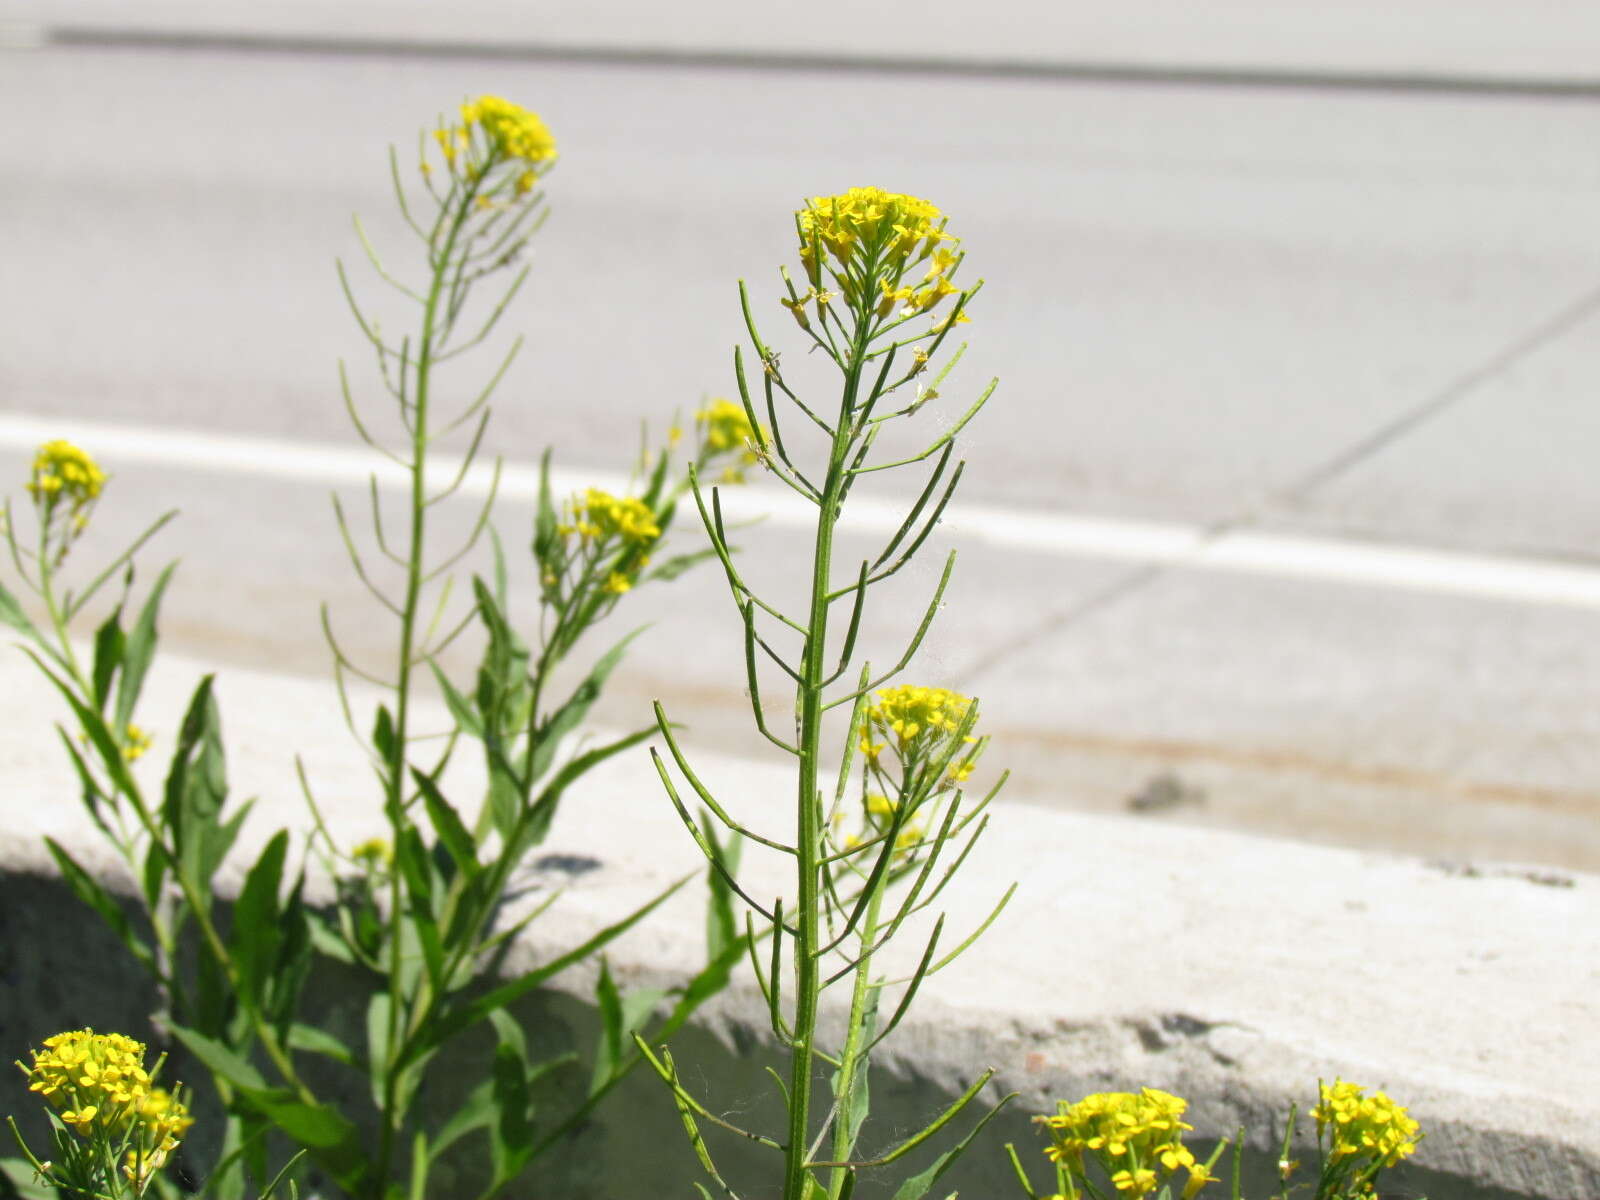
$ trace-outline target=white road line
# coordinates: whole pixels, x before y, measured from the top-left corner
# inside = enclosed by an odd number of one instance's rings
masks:
[[[948,511],[942,525],[953,536],[993,546],[1052,556],[1169,564],[1175,566],[1600,610],[1600,569],[1532,558],[1474,555],[1434,549],[1238,530],[1212,537],[1199,527],[983,505],[959,505]],[[15,413],[0,413],[0,448],[24,452],[53,437],[76,441],[105,462],[245,473],[333,485],[364,485],[375,474],[382,486],[403,486],[408,478],[399,467],[362,448],[173,430]],[[764,514],[771,525],[805,529],[814,521],[814,509],[790,492],[769,487],[731,489],[724,500],[731,516],[746,518]],[[893,534],[905,514],[898,505],[862,496],[851,502],[849,528],[860,533]],[[588,485],[623,492],[630,482],[621,474],[554,469],[551,484],[558,497]],[[537,499],[539,476],[536,464],[506,463],[499,490],[506,500],[531,502]],[[492,473],[478,464],[463,479],[462,493],[486,495]],[[449,483],[460,469],[460,460],[438,457],[429,476],[435,487]]]

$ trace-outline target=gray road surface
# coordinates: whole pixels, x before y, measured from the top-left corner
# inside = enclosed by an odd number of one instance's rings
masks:
[[[541,110],[564,147],[534,281],[512,320],[531,344],[503,391],[491,449],[524,462],[552,441],[569,467],[623,466],[637,428],[731,388],[728,354],[740,331],[732,281],[747,276],[776,337],[789,319],[771,298],[796,198],[868,181],[936,199],[987,281],[951,405],[1001,374],[996,402],[967,440],[969,500],[1024,509],[1283,531],[1513,556],[1592,561],[1600,514],[1593,474],[1600,292],[1595,103],[1577,98],[1108,84],[669,66],[55,47],[0,56],[0,100],[16,118],[0,142],[1,408],[17,412],[326,442],[348,440],[332,364],[362,357],[330,271],[333,254],[360,262],[348,215],[359,210],[397,263],[405,260],[389,208],[382,151],[467,93],[499,91]],[[1600,866],[1600,611],[1177,569],[1145,575],[1125,561],[989,550],[968,544],[925,673],[982,695],[999,757],[1017,763],[1021,798],[1111,810],[1136,795],[1179,797],[1168,817],[1409,849]],[[120,470],[107,532],[175,503],[187,514],[166,545],[186,560],[168,631],[177,644],[235,662],[323,672],[314,598],[327,595],[364,650],[384,644],[340,558],[321,493],[193,465]],[[607,712],[620,721],[663,694],[705,739],[735,737],[742,683],[719,583],[710,573],[639,607],[672,623],[638,651]],[[750,543],[751,561],[782,575],[800,541],[777,529]],[[931,565],[872,620],[886,638],[932,581]],[[26,455],[8,452],[5,477],[19,479]]]

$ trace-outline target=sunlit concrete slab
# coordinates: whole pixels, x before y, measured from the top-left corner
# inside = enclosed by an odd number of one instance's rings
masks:
[[[1000,1145],[1009,1138],[1037,1165],[1028,1115],[1091,1091],[1158,1086],[1188,1097],[1198,1132],[1248,1127],[1252,1191],[1265,1192],[1278,1145],[1273,1127],[1293,1100],[1305,1106],[1320,1076],[1379,1085],[1410,1108],[1429,1136],[1408,1168],[1389,1177],[1390,1186],[1447,1200],[1581,1197],[1600,1187],[1593,1030],[1600,970],[1592,937],[1600,886],[1594,875],[1440,863],[1141,821],[1009,806],[996,809],[987,833],[941,901],[964,937],[1014,880],[1017,895],[976,947],[922,987],[911,1016],[876,1059],[875,1137],[943,1107],[985,1066],[997,1071],[988,1100],[1015,1089],[1020,1098],[948,1184],[970,1195],[1002,1194],[1010,1175]],[[71,769],[49,737],[6,738],[0,873],[9,980],[7,1026],[25,1041],[89,1011],[121,1028],[145,1016],[132,963],[117,953],[82,954],[93,927],[70,939],[59,936],[69,901],[52,883],[41,837],[53,836],[114,885],[123,877],[77,802]],[[545,961],[697,868],[696,853],[643,754],[611,762],[569,796],[518,904],[537,904],[563,883],[566,891],[524,938],[507,969]],[[348,846],[383,827],[369,769],[337,724],[337,702],[322,683],[240,668],[217,681],[235,797],[261,797],[218,890],[233,895],[250,851],[282,823],[304,827],[293,755],[301,753],[336,842]],[[694,1168],[668,1097],[641,1075],[582,1137],[569,1194],[597,1200]],[[676,1044],[685,1078],[753,1121],[769,1116],[760,1067],[770,1056],[761,1001],[741,978]],[[691,886],[611,951],[611,968],[624,987],[678,983],[702,961],[702,898]],[[764,834],[785,836],[793,778],[785,767],[697,748],[694,766],[727,805]],[[0,703],[0,727],[20,732],[61,711],[50,689],[33,672],[12,667]],[[576,1000],[517,1014],[587,1049],[591,976],[577,970],[560,984]],[[152,726],[176,717],[206,662],[167,654],[150,677]],[[740,877],[756,896],[778,895],[790,886],[772,859],[747,848]],[[711,1142],[732,1178],[758,1180],[760,1164],[735,1145]],[[463,760],[446,790],[471,813],[477,774]],[[922,942],[910,939],[879,959],[887,972],[914,962]],[[165,738],[137,768],[156,787]],[[333,1010],[359,1008],[359,996],[321,996]]]
[[[1064,774],[1064,792],[1094,810],[1147,810],[1165,819],[1247,827],[1358,845],[1378,842],[1425,855],[1466,858],[1494,847],[1503,856],[1592,868],[1600,857],[1595,679],[1600,679],[1596,613],[1375,589],[1179,570],[1163,574],[1116,603],[1075,618],[1066,604],[998,649],[981,650],[956,677],[1015,738],[1030,792],[1044,766]]]
[[[379,295],[348,221],[359,210],[392,264],[407,261],[388,194],[384,146],[398,141],[408,170],[412,131],[465,94],[497,89],[542,109],[566,152],[549,185],[554,216],[535,246],[535,277],[508,323],[530,339],[501,396],[497,447],[524,459],[552,440],[577,462],[607,464],[616,432],[732,390],[731,347],[743,338],[733,281],[748,277],[760,317],[800,382],[828,386],[785,332],[775,267],[792,256],[788,211],[804,195],[870,180],[936,198],[965,237],[973,274],[986,276],[966,359],[945,390],[951,411],[999,375],[994,405],[968,436],[970,498],[1202,523],[1250,513],[1388,421],[1466,384],[1530,338],[1571,336],[1593,304],[1600,230],[1589,211],[1597,177],[1587,105],[1510,99],[1416,98],[858,78],[748,72],[309,57],[59,51],[9,56],[0,88],[13,110],[50,119],[52,138],[5,141],[7,277],[0,304],[13,334],[3,366],[7,403],[26,409],[324,438],[347,436],[333,364],[346,356],[358,398],[372,398],[375,382],[331,271],[335,254],[350,263],[363,299]],[[453,385],[466,395],[491,368],[462,365]],[[1586,528],[1572,505],[1550,504],[1551,524]],[[1531,466],[1519,479],[1536,494],[1546,474]],[[1576,359],[1573,395],[1588,384]],[[393,323],[401,309],[372,301]]]
[[[1274,506],[1266,524],[1497,552],[1509,547],[1577,562],[1593,562],[1600,553],[1600,500],[1594,484],[1595,449],[1600,443],[1600,417],[1593,402],[1592,366],[1600,354],[1600,321],[1591,319],[1557,342],[1529,356],[1426,426],[1415,430],[1321,486]]]

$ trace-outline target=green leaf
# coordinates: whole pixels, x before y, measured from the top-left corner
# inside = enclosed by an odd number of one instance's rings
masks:
[[[600,1028],[589,1092],[592,1096],[610,1076],[621,1057],[624,1034],[621,996],[611,975],[607,958],[602,954],[595,991],[600,1023]]]
[[[64,848],[52,838],[45,837],[46,846],[67,884],[79,900],[95,911],[150,975],[159,977],[154,957],[142,938],[137,935],[123,910],[104,887],[79,865]]]
[[[473,736],[481,739],[484,735],[483,725],[467,697],[454,686],[436,663],[430,660],[428,664],[432,672],[449,709],[460,727]]]
[[[646,581],[655,580],[672,581],[700,563],[717,556],[717,551],[713,548],[676,555],[668,558],[659,565],[650,569],[642,578]]]
[[[358,957],[340,934],[320,914],[308,910],[306,914],[311,943],[314,950],[323,956],[348,965],[354,965]]]
[[[589,673],[568,699],[538,731],[530,779],[537,780],[548,770],[562,739],[579,725],[600,695],[606,680],[623,658],[628,645],[645,630],[641,628],[630,633],[599,659]]]
[[[723,869],[719,870],[714,866],[707,872],[708,888],[706,937],[708,961],[723,958],[725,951],[736,943],[742,948],[745,935],[741,930],[732,889],[727,882],[728,878],[736,878],[743,845],[742,837],[732,830],[726,843],[718,841],[711,815],[702,811],[700,821],[705,840]]]
[[[246,1103],[266,1117],[291,1139],[307,1149],[315,1161],[349,1194],[363,1194],[375,1169],[362,1149],[355,1127],[330,1106],[303,1102],[283,1088],[266,1091],[249,1090],[241,1093]]]
[[[81,790],[80,798],[95,825],[109,835],[111,831],[101,814],[100,805],[107,799],[79,750],[66,730],[58,724],[57,731],[68,756],[78,776]]]
[[[979,1120],[962,1140],[939,1156],[934,1161],[926,1170],[905,1180],[894,1194],[893,1200],[920,1200],[940,1177],[952,1166],[989,1122],[1014,1098],[1015,1092],[1004,1098]]]
[[[375,717],[371,742],[381,758],[387,763],[392,757],[395,747],[395,730],[394,719],[387,706],[379,704]]]
[[[226,1046],[194,1029],[175,1024],[171,1028],[175,1037],[214,1075],[242,1090],[261,1091],[266,1089],[266,1082],[254,1066]]]
[[[571,965],[592,957],[613,940],[642,920],[679,890],[693,876],[687,876],[666,889],[652,900],[623,919],[604,928],[580,945],[540,967],[471,1000],[458,1004],[440,1015],[422,1037],[422,1048],[432,1049],[530,992]]]
[[[7,1200],[14,1196],[19,1200],[57,1200],[60,1195],[56,1188],[35,1182],[34,1168],[23,1158],[0,1158],[0,1196]]]
[[[381,1112],[384,1104],[384,1093],[390,1068],[389,1019],[392,1002],[387,991],[375,991],[369,1000],[366,1015],[367,1067],[374,1103]]]
[[[27,617],[11,592],[0,584],[0,621],[36,641],[41,640],[35,627]]]
[[[306,905],[303,900],[305,877],[302,869],[281,907],[279,920],[280,942],[276,961],[266,982],[264,1013],[277,1030],[280,1039],[285,1037],[299,1005],[301,991],[309,974],[312,958],[311,934]]]
[[[112,738],[101,716],[82,702],[71,685],[47,664],[39,655],[24,646],[24,651],[62,695],[72,709],[81,728],[101,757],[102,764],[118,792],[125,795],[138,795],[138,790],[119,747]]]
[[[172,835],[178,871],[198,893],[209,894],[211,878],[221,861],[227,841],[217,821],[227,795],[225,758],[221,737],[220,718],[213,692],[214,676],[207,675],[198,684],[184,718],[165,786],[164,819]]]
[[[96,708],[103,712],[110,694],[111,682],[122,661],[125,640],[120,626],[121,608],[119,604],[96,631],[93,653],[92,688]]]
[[[492,1089],[496,1111],[489,1127],[494,1187],[516,1178],[532,1155],[534,1138],[525,1046],[519,1032],[513,1037],[501,1037],[497,1045],[491,1068]]]
[[[177,564],[172,562],[161,571],[134,625],[128,633],[122,656],[122,670],[118,683],[114,716],[120,728],[125,727],[134,711],[158,641],[156,622],[162,597]]]
[[[549,471],[551,453],[548,448],[540,459],[540,481],[532,546],[532,553],[540,568],[541,576],[559,575],[563,565],[561,540],[558,533],[558,520],[550,488]]]
[[[476,844],[456,811],[447,801],[432,778],[419,770],[413,769],[413,777],[422,795],[429,818],[443,845],[462,873],[470,879],[480,871]]]
[[[599,764],[647,740],[657,733],[657,727],[653,725],[634,732],[614,741],[579,754],[563,766],[541,792],[539,803],[549,803],[553,805],[558,802],[565,789]]]
[[[357,1060],[354,1051],[337,1038],[320,1028],[295,1021],[289,1027],[285,1041],[289,1048],[303,1052],[318,1054],[351,1067],[357,1067]]]
[[[261,1008],[266,981],[276,964],[283,933],[280,925],[278,901],[288,844],[288,830],[282,829],[272,837],[249,872],[233,911],[233,926],[230,938],[230,955],[236,967],[242,1002],[252,1009]]]

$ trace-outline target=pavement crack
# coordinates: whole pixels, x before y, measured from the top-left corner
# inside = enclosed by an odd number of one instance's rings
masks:
[[[1062,610],[977,655],[956,674],[955,685],[971,690],[974,681],[1047,637],[1065,631],[1137,593],[1195,559],[1225,536],[1256,525],[1274,511],[1299,505],[1320,488],[1408,436],[1454,406],[1534,352],[1555,341],[1600,311],[1600,287],[1590,290],[1470,370],[1449,381],[1441,389],[1302,472],[1286,486],[1272,490],[1261,502],[1205,525],[1185,557],[1143,564],[1121,575]]]

